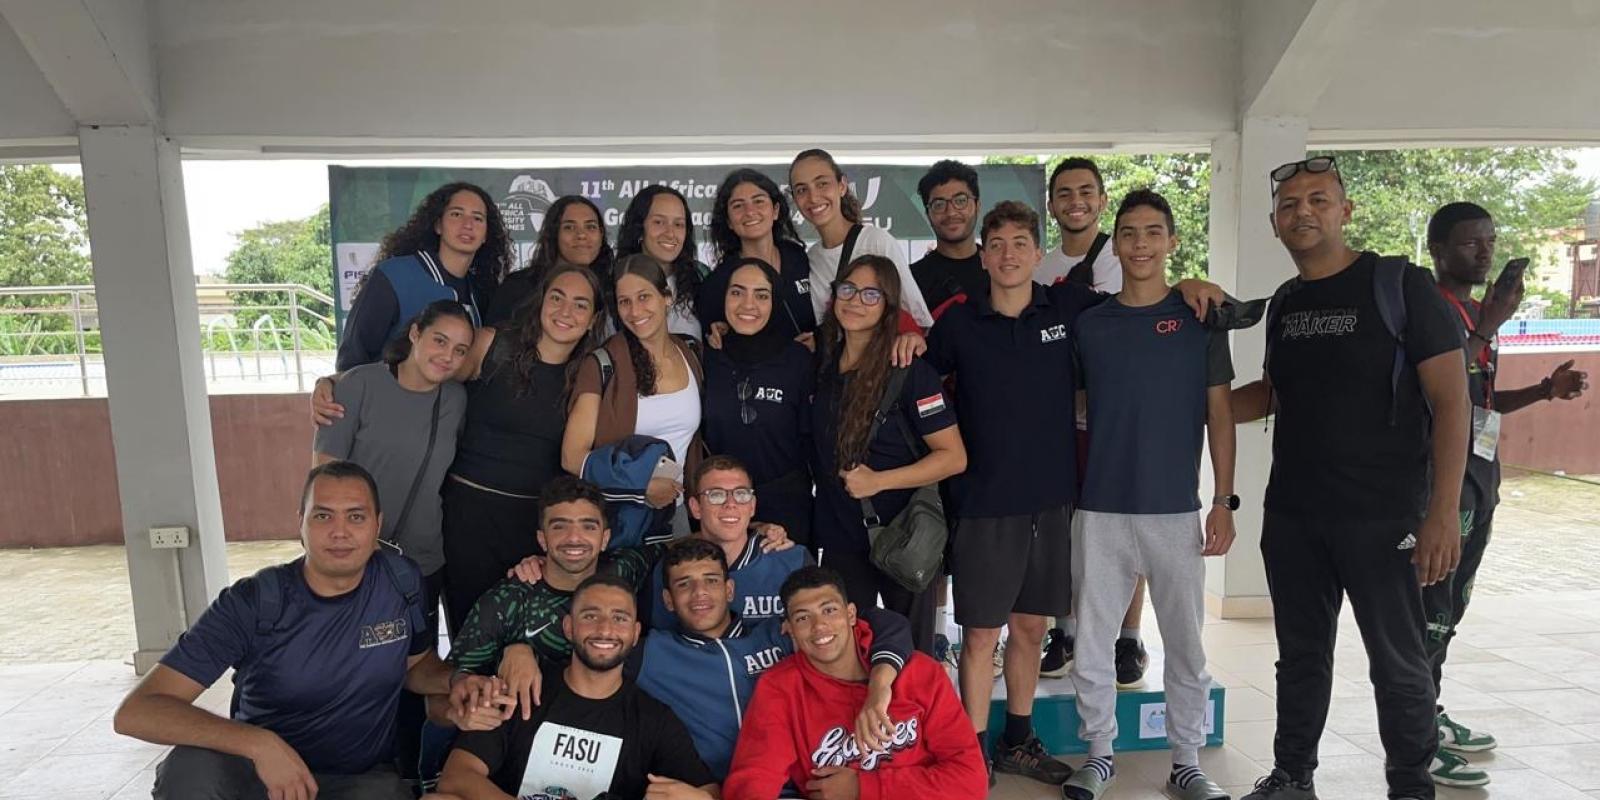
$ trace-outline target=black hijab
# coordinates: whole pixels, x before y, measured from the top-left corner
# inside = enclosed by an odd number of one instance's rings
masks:
[[[762,329],[754,334],[746,335],[734,331],[730,320],[728,332],[722,337],[722,351],[737,365],[746,367],[770,361],[781,354],[791,340],[778,326],[772,325],[771,315]],[[754,266],[761,270],[773,291],[772,313],[788,313],[787,306],[776,295],[776,288],[782,284],[776,268],[760,258],[745,257],[734,262],[730,267],[728,285],[731,290],[733,274],[746,266]],[[726,304],[726,291],[721,301]]]

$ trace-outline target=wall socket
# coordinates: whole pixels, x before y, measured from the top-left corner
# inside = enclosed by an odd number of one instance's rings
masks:
[[[189,547],[189,529],[185,526],[164,526],[149,528],[150,544],[153,549],[179,549]]]

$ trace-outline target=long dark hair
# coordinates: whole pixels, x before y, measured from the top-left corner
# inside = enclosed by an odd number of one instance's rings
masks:
[[[468,277],[475,293],[486,302],[514,263],[512,240],[496,202],[483,188],[469,182],[453,182],[439,187],[426,196],[406,223],[386,236],[380,246],[375,264],[392,257],[410,255],[420,250],[437,253],[440,246],[440,236],[435,230],[453,196],[462,191],[473,192],[485,206],[487,230],[484,241],[474,256],[469,268]]]
[[[672,303],[683,309],[692,310],[702,282],[694,233],[694,223],[686,198],[677,190],[665,185],[655,184],[642,189],[630,203],[625,212],[619,228],[616,251],[618,258],[644,252],[643,241],[646,221],[655,198],[662,195],[668,195],[678,200],[683,209],[685,217],[685,234],[678,254],[669,267],[675,289]]]
[[[439,319],[446,317],[458,318],[464,322],[469,329],[473,329],[473,319],[462,303],[452,299],[441,299],[429,303],[409,321],[402,334],[389,341],[383,349],[382,360],[393,371],[412,354],[413,346],[409,333],[414,328],[421,333],[431,328]]]
[[[801,238],[794,224],[787,199],[775,181],[760,171],[750,168],[739,168],[729,173],[720,185],[715,197],[709,228],[716,256],[719,261],[740,251],[742,240],[732,229],[728,206],[733,191],[739,186],[746,183],[753,184],[768,196],[774,207],[775,215],[772,232],[775,242],[787,240],[799,243]]]
[[[666,269],[659,260],[645,253],[637,253],[622,258],[616,263],[613,287],[626,275],[634,275],[647,281],[659,292],[670,299],[671,293],[667,278]],[[635,373],[637,393],[641,396],[655,395],[657,377],[654,363],[649,353],[638,338],[626,325],[617,313],[618,327],[625,340]],[[612,298],[617,294],[613,291]]]
[[[556,200],[549,209],[541,225],[534,249],[526,266],[535,285],[540,285],[546,275],[562,258],[559,243],[559,236],[562,219],[568,207],[580,203],[587,206],[594,214],[599,226],[601,242],[595,260],[587,267],[602,276],[608,274],[614,258],[613,251],[606,233],[604,218],[599,208],[590,200],[578,195],[564,195]]]
[[[846,281],[858,271],[871,269],[883,294],[883,313],[864,352],[855,364],[854,375],[840,398],[836,439],[836,466],[841,469],[853,467],[865,457],[869,443],[867,439],[870,426],[885,389],[890,367],[890,358],[895,340],[900,309],[901,285],[897,269],[892,261],[880,255],[860,255],[838,273],[838,281]],[[844,333],[834,310],[835,299],[830,301],[818,332],[819,358],[819,381],[843,381],[838,369],[844,342]]]
[[[585,279],[592,293],[593,315],[588,329],[571,352],[565,366],[563,396],[569,393],[579,367],[601,340],[606,318],[602,303],[601,285],[598,276],[589,268],[571,264],[560,264],[549,270],[530,300],[521,304],[507,325],[506,333],[511,345],[508,360],[516,371],[516,395],[523,396],[532,391],[535,371],[539,362],[538,344],[544,333],[542,326],[542,309],[551,287],[556,280],[569,273],[579,274]]]
[[[845,181],[844,173],[832,155],[824,149],[812,148],[800,152],[791,163],[789,175],[792,181],[794,167],[803,161],[810,159],[819,159],[825,161],[830,167],[836,180],[844,185],[844,191],[840,204],[840,212],[846,220],[852,223],[859,223],[861,219],[861,204]]]

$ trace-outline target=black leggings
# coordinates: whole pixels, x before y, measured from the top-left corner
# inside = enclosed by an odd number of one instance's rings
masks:
[[[845,583],[848,599],[860,609],[880,606],[905,616],[911,624],[913,647],[927,654],[933,655],[935,598],[933,587],[915,593],[908,590],[872,564],[868,552],[847,552],[834,548],[823,549],[820,564],[839,572]]]
[[[482,594],[505,577],[506,571],[527,556],[541,554],[536,538],[539,505],[536,499],[516,498],[481,490],[447,478],[442,491],[444,548],[446,560],[444,597],[447,622],[452,637],[460,630],[473,605]]]

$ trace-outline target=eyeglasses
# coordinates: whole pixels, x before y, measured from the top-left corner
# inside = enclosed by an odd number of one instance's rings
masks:
[[[752,390],[748,376],[736,385],[736,396],[740,403],[740,419],[744,425],[752,425],[758,417],[757,409],[750,405],[749,401],[752,396]]]
[[[931,214],[943,214],[949,207],[958,210],[964,210],[969,207],[975,198],[968,194],[961,193],[947,199],[943,198],[934,199],[927,204],[927,211]]]
[[[747,505],[755,500],[755,492],[752,488],[741,487],[730,490],[719,488],[707,489],[699,494],[708,503],[715,506],[721,506],[727,504],[730,500],[739,505]]]
[[[857,297],[864,306],[875,306],[882,302],[884,295],[883,291],[875,287],[861,288],[847,281],[835,281],[833,285],[833,294],[838,300],[847,301]]]
[[[1342,176],[1338,173],[1334,156],[1320,156],[1284,164],[1277,167],[1270,172],[1273,194],[1275,195],[1282,183],[1302,172],[1313,174],[1318,174],[1332,171],[1342,187]]]

